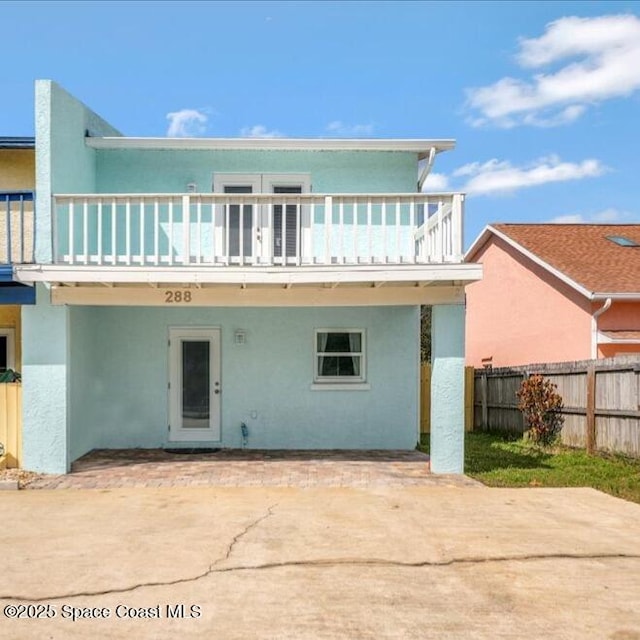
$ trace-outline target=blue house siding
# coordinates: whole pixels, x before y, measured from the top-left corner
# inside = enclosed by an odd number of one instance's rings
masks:
[[[237,173],[274,174],[283,173],[310,174],[313,193],[406,193],[415,191],[417,180],[417,159],[415,154],[403,152],[314,151],[218,150],[96,150],[96,189],[98,193],[185,193],[189,183],[196,183],[199,192],[212,192],[213,173]]]
[[[171,328],[217,328],[221,336],[221,439],[181,445],[243,447],[240,424],[248,425],[248,448],[321,449],[325,448],[412,449],[418,440],[419,390],[419,302],[447,305],[434,312],[433,335],[434,348],[432,408],[432,468],[440,472],[461,472],[463,424],[462,404],[464,308],[447,302],[460,302],[459,281],[443,263],[441,279],[428,272],[449,254],[455,262],[457,253],[441,247],[423,273],[413,262],[418,246],[427,247],[427,230],[418,238],[409,235],[430,205],[402,203],[390,218],[370,206],[366,243],[359,241],[363,219],[339,208],[330,221],[340,228],[340,245],[348,244],[354,253],[333,251],[333,233],[320,233],[322,248],[313,244],[313,256],[329,257],[328,266],[304,283],[278,282],[279,274],[260,265],[255,270],[265,281],[208,283],[214,269],[226,269],[225,262],[209,268],[191,260],[192,244],[179,234],[191,232],[190,221],[169,207],[184,228],[165,227],[161,206],[152,236],[127,205],[110,213],[108,203],[94,216],[89,204],[65,218],[64,205],[52,212],[52,196],[63,194],[139,193],[182,194],[195,182],[199,193],[211,193],[214,174],[308,174],[313,194],[345,194],[416,193],[418,157],[412,144],[390,152],[373,145],[359,151],[330,148],[314,151],[254,147],[239,149],[189,148],[189,141],[177,148],[92,148],[85,136],[120,136],[117,131],[54,83],[39,80],[36,90],[36,149],[37,155],[36,262],[45,269],[65,251],[76,254],[76,240],[82,237],[84,254],[94,251],[99,228],[118,255],[123,227],[128,260],[97,261],[91,269],[68,260],[73,269],[50,268],[46,280],[61,306],[52,306],[50,292],[42,283],[37,285],[37,305],[24,308],[24,467],[39,471],[65,473],[73,460],[94,448],[162,447],[169,444],[169,334]],[[313,384],[315,329],[363,329],[366,336],[366,388],[342,390],[319,389]],[[185,285],[218,297],[245,286],[248,297],[255,286],[269,288],[273,307],[114,306],[143,304],[138,297],[148,283],[161,293],[183,268]],[[157,238],[178,244],[188,258],[177,266],[173,258],[154,267],[145,258],[144,274],[120,266],[132,264],[130,251]],[[319,285],[325,304],[362,304],[365,295],[368,306],[276,306],[316,303],[299,292]],[[323,206],[332,206],[330,198],[321,199],[309,224],[314,232],[326,223]],[[395,245],[413,243],[407,255],[386,245],[387,226],[394,224]],[[352,268],[351,276],[370,275],[371,281],[340,282],[343,269]],[[106,284],[111,298],[96,296],[96,283]],[[246,333],[246,345],[235,344],[234,335],[239,328]],[[444,205],[438,209],[440,237],[444,238]],[[116,238],[104,231],[112,213]],[[384,240],[382,260],[375,261],[381,233]],[[462,199],[456,198],[458,219],[461,230]],[[169,280],[159,279],[160,269],[170,269]],[[309,260],[302,269],[312,270],[319,263]],[[357,287],[359,302],[353,299],[349,286]],[[370,265],[349,259],[369,256]],[[454,200],[450,201],[448,220],[453,220]],[[223,304],[239,303],[229,295]],[[188,198],[179,199],[188,212]],[[451,244],[462,236],[450,234]],[[88,301],[106,306],[86,306]]]
[[[96,190],[96,172],[95,151],[85,145],[85,135],[116,136],[120,133],[55,83],[47,80],[38,80],[36,84],[35,100],[36,120],[36,219],[35,254],[36,262],[45,263],[51,262],[53,220],[51,212],[51,197],[53,193],[90,193]]]
[[[175,309],[130,307],[76,307],[70,309],[70,333],[73,337],[70,353],[70,455],[71,461],[92,448],[160,447],[168,444],[168,331],[171,326],[221,328],[221,447],[241,447],[240,423],[245,422],[249,429],[249,448],[323,449],[328,448],[413,449],[418,437],[417,415],[418,391],[416,379],[419,357],[419,313],[416,307],[321,308]],[[313,352],[314,329],[319,328],[364,328],[367,339],[367,380],[370,390],[348,391],[312,390],[314,357]],[[246,330],[246,345],[234,344],[234,331],[239,328]]]

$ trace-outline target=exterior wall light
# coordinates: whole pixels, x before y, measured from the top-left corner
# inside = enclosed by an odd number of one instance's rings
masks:
[[[246,342],[246,334],[245,330],[241,329],[236,329],[234,335],[234,341],[236,345],[244,345]]]

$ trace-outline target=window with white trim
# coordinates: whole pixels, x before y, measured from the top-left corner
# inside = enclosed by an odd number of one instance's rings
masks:
[[[361,329],[318,329],[315,333],[315,376],[314,381],[318,383],[360,383],[365,381],[365,332]]]
[[[14,329],[10,328],[0,328],[0,371],[4,371],[15,368],[14,355]]]

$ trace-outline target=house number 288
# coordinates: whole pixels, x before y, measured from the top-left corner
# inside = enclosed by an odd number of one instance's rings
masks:
[[[164,291],[165,295],[165,303],[190,303],[192,300],[192,295],[191,291],[172,290]]]

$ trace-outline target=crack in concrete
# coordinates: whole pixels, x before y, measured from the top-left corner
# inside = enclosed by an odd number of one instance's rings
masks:
[[[595,554],[571,554],[560,553],[556,554],[537,554],[506,556],[453,558],[446,560],[406,562],[376,558],[348,558],[289,561],[268,563],[257,565],[242,565],[219,569],[214,573],[223,573],[245,571],[255,571],[291,567],[371,566],[392,566],[403,568],[445,567],[455,565],[472,565],[515,562],[539,561],[551,559],[581,560],[634,559],[640,559],[640,554],[611,553]]]
[[[273,509],[278,505],[273,505],[267,508],[267,513],[252,521],[230,541],[224,555],[210,564],[207,570],[194,576],[168,581],[147,582],[127,587],[97,591],[78,592],[37,598],[20,596],[0,595],[0,600],[16,600],[27,603],[34,603],[82,597],[89,597],[130,592],[147,587],[170,586],[198,581],[213,574],[267,570],[292,567],[330,567],[359,566],[363,567],[436,568],[457,565],[476,565],[515,562],[526,562],[550,560],[597,560],[640,559],[640,554],[614,553],[571,553],[527,554],[508,556],[468,557],[452,558],[445,560],[407,562],[378,558],[334,558],[311,560],[295,560],[248,565],[239,565],[223,568],[218,566],[230,558],[239,542],[253,529],[273,514]]]
[[[273,510],[278,504],[267,507],[267,513],[252,521],[233,538],[227,546],[225,554],[210,564],[207,570],[194,576],[165,581],[148,582],[120,588],[81,592],[73,592],[65,594],[34,598],[22,596],[0,595],[0,600],[17,600],[27,603],[36,603],[48,601],[57,601],[69,598],[88,597],[131,592],[145,587],[170,586],[198,581],[213,573],[219,572],[217,565],[229,559],[235,547],[240,541],[250,531],[263,521],[273,515]]]

